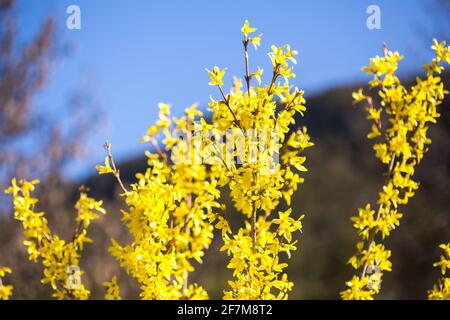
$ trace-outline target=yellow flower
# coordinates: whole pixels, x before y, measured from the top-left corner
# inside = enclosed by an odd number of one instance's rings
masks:
[[[248,41],[253,44],[254,48],[255,48],[255,50],[260,46],[261,42],[262,34],[259,35],[254,37],[249,38]]]
[[[109,162],[109,158],[107,156],[105,159],[105,164],[104,166],[100,165],[98,165],[95,167],[99,174],[105,174],[112,173],[113,171],[111,167]]]
[[[120,294],[120,289],[117,283],[117,279],[114,275],[111,281],[112,282],[106,282],[102,284],[107,288],[107,292],[105,295],[105,299],[108,300],[122,300]]]
[[[363,89],[361,88],[354,92],[352,94],[352,98],[354,99],[354,103],[358,103],[366,99],[367,98],[363,93]]]
[[[0,300],[7,300],[11,297],[13,288],[13,286],[9,285],[4,285],[2,281],[3,281],[2,278],[5,277],[6,274],[11,274],[12,272],[13,271],[9,268],[0,266]]]
[[[165,103],[159,103],[158,106],[160,111],[159,112],[160,118],[161,118],[170,114],[170,105]]]
[[[248,37],[249,33],[252,33],[256,31],[258,29],[250,27],[250,24],[248,20],[245,20],[243,27],[242,26],[241,30],[245,37]]]
[[[216,85],[221,86],[223,85],[223,81],[222,80],[225,74],[225,69],[221,70],[216,66],[213,69],[213,71],[211,71],[207,69],[208,74],[211,80],[208,84],[212,86]]]
[[[450,278],[447,274],[447,270],[450,270],[450,242],[446,244],[442,244],[439,246],[445,253],[440,257],[440,261],[433,264],[434,267],[440,267],[442,275],[441,279],[439,279],[438,283],[433,286],[433,289],[428,291],[428,299],[433,300],[450,300]]]
[[[263,68],[262,70],[258,65],[257,70],[253,75],[253,77],[255,77],[257,79],[258,85],[261,85],[261,76],[263,72]]]

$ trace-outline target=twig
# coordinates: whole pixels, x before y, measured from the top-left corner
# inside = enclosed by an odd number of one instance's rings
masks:
[[[381,117],[379,120],[374,120],[375,124],[380,132],[382,134],[388,144],[390,141],[390,139],[387,133],[383,130],[381,121]],[[374,109],[375,109],[373,102],[373,101],[372,97],[368,96],[366,100],[369,106],[369,108]]]
[[[83,222],[81,221],[79,221],[75,229],[74,233],[72,237],[72,241],[75,246],[75,241],[81,233],[82,229],[82,226]],[[87,191],[87,188],[83,185],[82,184],[79,188],[79,192],[82,193]],[[80,209],[77,209],[77,219],[81,214],[81,213]]]
[[[111,144],[107,141],[106,140],[104,147],[107,152],[108,157],[111,167],[113,170],[113,174],[119,184],[120,187],[124,193],[128,193],[128,191],[125,187],[122,181],[120,176],[120,172],[117,168],[112,155],[111,150]]]
[[[252,223],[252,237],[253,249],[253,253],[256,253],[257,237],[256,223],[257,217],[257,208],[255,202],[254,204],[254,209],[253,211],[251,225]]]
[[[277,79],[279,75],[278,71],[279,67],[278,63],[274,68],[273,71],[273,73],[270,85],[269,84],[269,88],[267,92],[267,96],[264,100],[262,105],[262,109],[264,108],[266,103],[267,103],[268,97],[269,96],[271,95],[274,84],[275,86],[276,79]]]
[[[238,120],[229,103],[228,99],[227,99],[223,90],[221,86],[218,85],[218,87],[226,105],[232,115],[234,120],[234,124],[243,132],[243,130],[240,125]]]
[[[243,44],[244,48],[245,60],[245,69],[246,71],[245,78],[247,86],[247,91],[249,98],[250,96],[250,83],[251,77],[249,71],[249,64],[248,45],[249,41],[248,36],[244,36]]]
[[[186,123],[187,135],[187,139],[189,146],[188,151],[189,149],[189,158],[191,157],[192,137],[191,127],[191,123],[189,118],[186,114]],[[187,293],[188,289],[189,281],[189,272],[186,270],[184,270],[183,292],[183,293]],[[185,200],[189,211],[191,210],[192,206],[192,193],[190,193],[185,195]],[[185,219],[185,224],[183,228],[185,232],[190,232],[189,227],[188,229],[189,216],[191,215],[187,215]],[[189,178],[189,182],[191,185],[192,181],[192,176],[190,176]]]
[[[388,170],[385,185],[386,185],[391,178],[392,172],[394,168],[396,160],[396,157],[395,152],[392,156],[390,164],[388,168]],[[368,250],[371,248],[374,242],[375,238],[375,232],[373,232],[370,236],[368,240],[368,247],[367,245]],[[375,222],[379,220],[381,215],[381,211],[382,211],[384,206],[381,202],[378,207]],[[368,265],[366,260],[361,275],[361,279],[365,277],[367,271]]]
[[[157,153],[162,159],[164,161],[168,164],[168,161],[167,156],[160,148],[158,143],[154,137],[153,136],[150,140],[150,142],[155,149],[155,150]]]

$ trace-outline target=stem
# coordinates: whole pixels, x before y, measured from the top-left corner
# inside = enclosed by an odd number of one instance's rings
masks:
[[[189,274],[187,270],[185,270],[184,273],[184,278],[183,289],[183,293],[186,294],[188,290],[188,280]]]
[[[257,230],[256,226],[257,222],[257,209],[255,201],[253,204],[253,211],[251,220],[252,234],[253,249],[253,253],[256,253],[257,239]],[[254,183],[257,184],[257,178],[254,171],[252,173]],[[254,192],[256,196],[258,192],[255,190]]]
[[[77,239],[81,232],[82,228],[82,221],[79,221],[79,222],[76,227],[76,228],[72,237],[72,242],[75,246],[75,240]],[[80,211],[78,209],[77,216],[81,215],[80,214]]]
[[[82,229],[83,223],[82,221],[79,221],[75,229],[74,233],[72,237],[72,241],[75,247],[75,241],[81,233]],[[79,191],[80,193],[87,192],[88,188],[87,188],[83,185],[79,187]],[[77,211],[77,219],[81,214],[81,212],[79,208]]]
[[[243,44],[244,48],[245,56],[245,65],[246,73],[245,78],[247,86],[247,91],[249,98],[250,96],[250,83],[251,77],[249,71],[249,64],[248,45],[249,41],[247,36],[244,36]]]
[[[274,85],[275,85],[275,82],[279,75],[278,71],[279,67],[279,65],[276,65],[273,70],[273,73],[270,85],[268,90],[267,95],[270,96]],[[262,110],[264,108],[266,103],[267,103],[267,98],[269,97],[266,97],[263,102],[262,106]]]
[[[116,166],[110,148],[111,150],[111,145],[109,142],[105,142],[105,143],[104,147],[107,152],[110,164],[113,170],[113,174],[117,181],[118,181],[119,185],[124,193],[127,193],[128,191],[125,187],[120,177],[120,173]]]
[[[284,110],[289,110],[291,106],[297,98],[300,95],[301,91],[297,91],[295,95],[294,96],[291,101],[290,101],[284,106]],[[276,129],[277,129],[278,121],[278,117],[277,117],[274,122],[274,124],[273,128]],[[271,91],[270,87],[269,89],[269,93]],[[266,102],[265,100],[264,103],[263,108]]]
[[[297,98],[300,95],[301,91],[297,91],[291,101],[286,104],[285,107],[286,110],[289,110],[291,106]]]
[[[222,156],[222,155],[217,148],[217,147],[214,143],[213,146],[215,149],[217,153],[214,155],[218,156],[222,163],[224,165],[228,172],[232,172],[230,168],[225,161]]]
[[[186,116],[187,130],[187,138],[189,145],[189,157],[191,157],[191,151],[192,143],[191,145],[192,140],[191,123],[188,116]],[[184,270],[183,292],[185,294],[187,293],[188,289],[189,278],[189,274],[187,270]],[[189,194],[185,195],[185,199],[187,206],[189,210],[190,211],[192,207],[192,193],[190,192]],[[189,214],[185,219],[185,223],[184,227],[186,232],[190,232],[189,228],[187,227],[189,220]],[[190,176],[189,178],[189,182],[191,185],[192,181],[192,176]]]
[[[388,169],[385,185],[387,185],[388,181],[390,180],[395,163],[396,159],[396,155],[394,154],[393,153]],[[375,232],[374,232],[372,233],[371,233],[368,240],[368,244],[367,248],[370,249],[374,242],[375,238]],[[382,209],[384,208],[383,203],[380,203],[377,210],[376,219],[376,223],[380,218]],[[366,274],[368,266],[367,261],[366,261],[364,265],[363,270],[361,274],[361,278],[364,278]]]
[[[168,165],[168,161],[167,156],[160,148],[158,143],[154,137],[153,136],[150,140],[150,142],[155,149],[155,150],[162,160],[166,162]]]
[[[242,133],[243,131],[243,130],[240,125],[238,120],[230,105],[229,106],[229,102],[225,95],[225,94],[221,86],[218,85],[218,87],[226,105],[232,115],[234,120],[234,124],[241,129]]]
[[[374,121],[374,122],[378,129],[385,139],[387,143],[391,140],[390,139],[387,133],[383,130],[382,126],[381,119],[377,120]],[[366,100],[369,106],[369,108],[374,109],[375,109],[374,106],[372,97],[367,97],[367,99]]]
[[[253,253],[256,253],[256,244],[257,246],[256,238],[257,234],[255,233],[257,232],[256,227],[257,213],[256,204],[254,204],[254,208],[252,216],[252,222],[251,220],[252,226],[252,235],[253,249]]]
[[[270,85],[268,91],[268,95],[270,95],[276,80],[277,79],[279,75],[278,73],[279,65],[276,65],[274,68],[273,74]]]

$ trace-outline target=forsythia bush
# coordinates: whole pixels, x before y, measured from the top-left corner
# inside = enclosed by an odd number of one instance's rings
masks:
[[[440,257],[440,261],[436,262],[433,266],[441,268],[442,277],[439,281],[438,284],[434,285],[433,289],[428,292],[428,298],[431,300],[450,300],[450,277],[447,276],[447,270],[450,269],[450,243],[442,244],[439,246],[445,253]]]
[[[234,78],[230,91],[226,93],[224,86],[225,69],[215,67],[208,73],[211,86],[217,87],[220,97],[209,102],[212,118],[205,118],[195,104],[185,110],[184,116],[171,117],[169,104],[159,103],[159,118],[155,125],[149,127],[142,141],[151,145],[153,151],[146,151],[147,169],[136,175],[137,181],[129,186],[124,184],[114,161],[109,142],[104,145],[107,153],[104,164],[96,167],[100,174],[110,174],[117,180],[123,200],[122,221],[132,238],[128,244],[120,244],[113,239],[109,251],[130,276],[136,279],[140,285],[142,299],[207,299],[208,295],[201,285],[189,280],[195,262],[200,263],[212,241],[214,228],[220,231],[223,243],[222,249],[230,257],[228,268],[233,269],[233,278],[228,281],[229,287],[224,290],[223,299],[286,299],[293,286],[285,270],[292,251],[296,251],[303,215],[291,211],[291,200],[298,187],[304,180],[300,173],[306,172],[304,150],[313,145],[305,127],[292,132],[295,116],[306,111],[304,92],[288,82],[295,77],[293,66],[297,52],[288,45],[272,47],[269,55],[272,65],[270,81],[263,86],[261,67],[251,68],[248,49],[251,44],[257,49],[261,42],[261,35],[255,35],[256,30],[246,20],[241,30],[246,74],[243,81]],[[437,56],[425,68],[427,75],[408,90],[395,75],[401,56],[384,48],[384,56],[371,59],[369,66],[362,69],[374,76],[369,86],[377,91],[379,97],[375,100],[360,90],[352,94],[356,102],[366,102],[367,119],[373,123],[368,139],[381,139],[374,145],[375,155],[386,167],[386,178],[376,205],[366,204],[352,220],[360,238],[356,254],[348,260],[357,273],[347,284],[348,288],[340,294],[345,299],[372,299],[380,290],[381,279],[384,271],[391,271],[390,252],[382,242],[398,225],[402,214],[398,211],[418,190],[419,185],[413,178],[415,169],[422,159],[431,141],[427,136],[429,125],[439,117],[438,108],[446,94],[440,77],[442,61],[450,63],[450,46],[434,41],[432,47]],[[43,282],[51,285],[55,298],[88,299],[90,292],[82,285],[79,260],[84,244],[92,241],[87,236],[87,228],[103,211],[102,202],[89,198],[83,189],[75,206],[77,227],[71,240],[67,242],[51,232],[43,212],[35,210],[38,200],[32,197],[37,181],[15,181],[5,192],[13,195],[14,218],[22,223],[30,259],[43,265]],[[450,266],[450,244],[440,246],[446,252],[434,266],[441,267],[443,277],[428,294],[429,299],[450,299],[450,279],[445,275]],[[242,215],[242,226],[232,228],[220,195],[225,188],[229,189],[234,206]],[[106,299],[115,300],[122,299],[116,276],[106,283]],[[0,266],[0,299],[8,299],[12,293],[12,286],[3,284],[2,279],[11,269]]]
[[[38,200],[30,195],[40,181],[34,180],[30,182],[22,180],[17,183],[15,179],[12,179],[12,186],[7,189],[6,193],[12,194],[14,198],[14,218],[22,223],[25,237],[24,245],[28,248],[29,259],[36,262],[40,259],[43,266],[43,274],[42,283],[49,283],[54,291],[53,297],[60,299],[66,298],[81,299],[87,299],[90,293],[81,282],[81,278],[82,272],[79,268],[79,261],[80,253],[83,249],[85,243],[92,242],[87,236],[87,229],[91,222],[99,217],[96,212],[105,213],[102,207],[102,201],[97,201],[88,197],[86,193],[81,190],[79,199],[75,205],[77,213],[76,218],[77,226],[71,240],[67,242],[51,232],[43,212],[36,212],[35,207],[38,202]]]
[[[226,96],[222,88],[224,72],[215,67],[213,72],[209,72],[211,79],[210,85],[217,86],[222,96],[221,100],[211,100],[210,105],[213,115],[212,127],[223,134],[231,130],[242,137],[247,132],[247,137],[260,134],[258,142],[265,142],[264,148],[257,148],[257,157],[252,157],[253,143],[244,143],[242,153],[245,158],[241,165],[229,164],[225,161],[223,151],[226,146],[219,146],[216,155],[220,160],[212,171],[219,176],[221,185],[228,184],[235,207],[246,217],[245,226],[234,232],[225,224],[219,223],[224,243],[222,250],[226,250],[231,259],[227,267],[233,269],[234,280],[228,282],[231,288],[223,294],[225,299],[286,299],[293,285],[288,279],[284,270],[288,265],[280,260],[280,256],[284,251],[290,258],[290,251],[295,250],[297,241],[293,235],[302,228],[301,220],[303,216],[293,218],[291,209],[280,212],[274,212],[282,198],[290,205],[292,195],[303,180],[298,173],[307,169],[303,166],[305,159],[301,154],[305,148],[312,146],[305,128],[289,135],[290,125],[294,123],[294,114],[305,111],[303,92],[291,86],[288,80],[295,77],[291,63],[296,63],[294,56],[298,53],[291,49],[289,45],[279,47],[273,46],[269,56],[273,66],[270,84],[258,87],[251,86],[251,81],[254,77],[261,86],[261,75],[263,71],[259,66],[253,74],[249,71],[248,44],[252,43],[257,49],[262,37],[249,35],[257,30],[246,21],[242,29],[246,73],[245,78],[246,88],[242,91],[242,83],[236,79],[230,93]],[[275,163],[273,158],[280,145],[285,149],[280,163]],[[277,139],[269,139],[270,135],[278,135]],[[281,108],[277,111],[277,101],[281,104]],[[285,82],[277,81],[281,77]],[[239,156],[236,152],[231,156]]]
[[[371,132],[366,136],[370,139],[381,139],[374,146],[375,155],[386,167],[385,180],[375,209],[369,204],[359,210],[358,216],[351,218],[361,240],[356,244],[357,252],[348,262],[358,273],[346,284],[349,288],[341,293],[342,299],[371,299],[379,292],[381,280],[384,271],[391,271],[392,265],[390,261],[391,251],[386,249],[382,242],[399,224],[402,215],[399,211],[401,205],[407,204],[419,187],[419,183],[413,180],[415,169],[422,159],[431,141],[427,135],[430,123],[436,123],[439,116],[438,108],[447,93],[439,76],[443,69],[441,61],[450,63],[450,47],[446,47],[445,42],[439,43],[434,39],[432,47],[436,54],[429,65],[423,66],[427,72],[425,80],[417,77],[417,83],[409,89],[405,88],[395,74],[399,62],[403,57],[397,52],[391,52],[384,46],[384,56],[372,58],[369,65],[362,69],[374,77],[369,83],[370,87],[377,90],[381,103],[377,107],[371,97],[365,95],[362,89],[352,94],[356,103],[366,101],[367,119],[373,123]]]
[[[186,110],[185,116],[179,119],[169,117],[169,105],[160,103],[160,119],[155,127],[150,127],[142,140],[151,142],[159,152],[155,154],[147,152],[148,168],[145,173],[137,175],[138,182],[131,185],[130,191],[124,187],[107,143],[106,148],[109,155],[105,161],[105,166],[96,166],[100,173],[112,173],[123,188],[123,196],[128,207],[128,211],[123,210],[123,221],[133,237],[133,242],[125,246],[121,246],[114,240],[110,251],[131,276],[135,277],[141,285],[141,298],[146,299],[204,299],[209,297],[202,287],[194,283],[188,284],[188,276],[194,269],[191,261],[201,262],[205,250],[209,247],[213,234],[213,228],[207,218],[215,215],[214,208],[221,208],[216,200],[219,196],[216,180],[209,177],[205,165],[186,162],[177,160],[177,156],[188,150],[187,142],[173,137],[169,127],[176,129],[187,129],[191,127],[196,117],[202,115],[194,105]],[[167,150],[173,150],[171,159],[161,152],[155,137],[161,131],[165,137],[163,141]],[[110,288],[116,287],[114,278],[112,283],[108,283],[108,295],[112,298],[111,292],[119,292]],[[120,298],[116,293],[113,298]]]
[[[4,285],[2,281],[3,281],[2,278],[8,273],[12,273],[12,271],[10,268],[6,267],[1,267],[0,265],[0,300],[7,300],[12,294],[13,287],[10,285]]]

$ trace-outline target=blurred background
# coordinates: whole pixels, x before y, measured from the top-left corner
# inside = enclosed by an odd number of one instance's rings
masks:
[[[399,74],[405,83],[412,82],[432,56],[431,39],[450,40],[450,0],[345,1],[288,1],[266,2],[184,1],[54,0],[0,0],[0,190],[4,190],[12,177],[42,179],[39,189],[40,207],[47,213],[52,228],[62,236],[70,237],[74,226],[74,204],[79,184],[88,185],[91,196],[104,200],[109,214],[93,225],[90,235],[94,242],[83,252],[81,266],[86,272],[84,279],[94,298],[102,298],[104,294],[102,283],[117,275],[122,295],[130,299],[138,299],[139,287],[107,252],[111,236],[123,244],[130,239],[121,223],[119,191],[112,177],[97,176],[94,166],[104,161],[103,141],[109,140],[125,182],[133,183],[135,174],[145,169],[144,151],[150,147],[137,141],[157,118],[157,102],[172,103],[174,115],[181,115],[184,108],[197,101],[205,111],[210,96],[218,96],[210,85],[205,68],[228,67],[227,82],[231,83],[231,76],[241,77],[245,74],[240,29],[246,18],[264,35],[259,51],[250,51],[251,68],[259,65],[266,70],[262,80],[270,81],[270,60],[266,57],[271,45],[291,44],[299,53],[294,84],[305,90],[308,110],[304,118],[298,119],[297,125],[306,125],[316,145],[307,152],[308,172],[294,199],[293,211],[306,214],[298,251],[291,260],[288,273],[295,284],[291,299],[337,299],[353,271],[345,263],[353,252],[357,239],[349,218],[366,202],[375,200],[382,181],[382,167],[373,155],[370,142],[365,137],[370,128],[362,109],[352,105],[351,92],[369,81],[361,69],[373,55],[381,54],[382,43],[404,55]],[[448,96],[442,108],[442,119],[429,131],[434,142],[416,174],[422,188],[407,207],[400,227],[386,243],[393,252],[393,272],[385,274],[380,298],[424,299],[440,273],[431,264],[439,258],[438,244],[449,241],[450,213],[450,100]],[[49,288],[40,284],[41,268],[28,260],[20,224],[12,220],[10,197],[0,196],[0,264],[13,268],[14,299],[50,298]],[[212,298],[220,298],[230,274],[226,268],[227,256],[219,251],[222,242],[216,237],[202,265],[198,265],[193,277],[207,289]],[[380,8],[381,29],[367,28],[367,8],[373,4]],[[80,28],[70,28],[71,4],[79,8]],[[231,216],[240,219],[225,193],[225,200]],[[450,73],[444,73],[445,86],[450,89]]]

